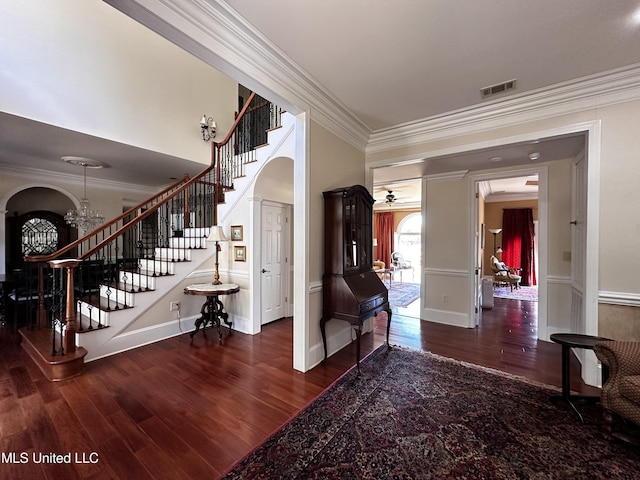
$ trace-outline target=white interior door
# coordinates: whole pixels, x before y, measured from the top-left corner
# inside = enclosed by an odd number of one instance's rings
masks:
[[[286,214],[286,207],[263,204],[261,223],[262,227],[261,238],[261,303],[262,307],[261,324],[265,324],[286,316],[287,294],[285,290],[287,285],[286,276],[288,272],[288,260],[286,250],[286,230],[288,226]]]
[[[481,307],[481,297],[482,293],[480,287],[481,283],[482,261],[482,255],[483,251],[482,246],[482,235],[486,233],[482,229],[482,225],[479,219],[480,218],[479,205],[479,183],[475,181],[475,195],[474,218],[476,219],[475,230],[474,263],[475,268],[474,272],[473,291],[475,292],[474,299],[474,323],[477,327],[480,323]]]
[[[572,248],[571,252],[572,288],[571,323],[571,331],[577,333],[586,333],[585,313],[586,261],[586,216],[585,212],[587,193],[586,161],[583,156],[573,164],[572,213]]]

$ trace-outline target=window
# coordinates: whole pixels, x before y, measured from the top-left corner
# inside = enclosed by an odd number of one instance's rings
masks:
[[[395,250],[401,252],[405,260],[410,261],[413,267],[419,271],[421,263],[421,240],[422,220],[421,213],[411,213],[399,222],[397,231],[396,246]]]
[[[22,224],[22,246],[21,250],[23,256],[30,255],[46,255],[55,252],[58,244],[59,235],[56,226],[51,222],[42,218],[33,218]]]

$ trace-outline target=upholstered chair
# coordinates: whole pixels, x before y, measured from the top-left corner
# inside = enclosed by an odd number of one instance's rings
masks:
[[[618,341],[601,341],[594,345],[594,351],[599,360],[609,368],[609,377],[602,387],[601,402],[605,410],[605,419],[613,435],[624,440],[640,443],[640,437],[635,437],[640,431],[640,418],[640,342]],[[636,425],[628,425],[621,431],[615,431],[616,415],[625,420],[631,422]]]
[[[507,269],[508,270],[503,269],[501,263],[495,255],[492,255],[490,259],[491,267],[494,277],[494,285],[504,284],[510,286],[511,290],[519,288],[521,280],[521,276],[516,274],[515,271]]]

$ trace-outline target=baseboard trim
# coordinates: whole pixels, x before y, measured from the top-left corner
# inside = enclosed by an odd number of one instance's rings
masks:
[[[439,310],[435,309],[425,308],[420,319],[436,323],[467,328],[471,328],[475,325],[470,325],[470,320],[467,314],[463,313]]]

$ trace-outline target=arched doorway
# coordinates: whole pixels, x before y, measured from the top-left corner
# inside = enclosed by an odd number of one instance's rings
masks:
[[[422,214],[419,212],[409,214],[400,221],[397,228],[397,235],[395,240],[396,250],[401,252],[405,260],[409,262],[413,268],[413,273],[412,282],[416,283],[420,283],[420,275],[422,259],[422,250],[421,245],[422,239],[421,235],[422,231]]]
[[[255,292],[252,315],[253,331],[257,333],[261,329],[261,325],[293,314],[291,307],[293,303],[293,287],[291,263],[293,256],[291,236],[292,238],[293,179],[294,161],[288,157],[278,157],[269,161],[258,175],[254,187],[252,202],[252,225],[250,230],[254,232],[252,251],[255,252],[251,269],[253,273],[251,290]]]
[[[69,209],[76,208],[72,200],[59,191],[45,187],[28,187],[14,194],[7,200],[6,207],[7,215],[5,223],[5,230],[7,240],[5,254],[5,272],[24,268],[24,255],[45,255],[54,252],[77,237],[77,230],[68,225],[64,220],[64,215]]]

